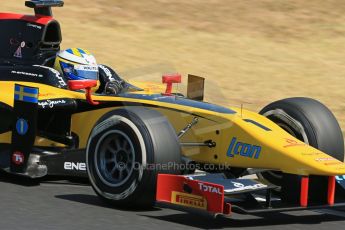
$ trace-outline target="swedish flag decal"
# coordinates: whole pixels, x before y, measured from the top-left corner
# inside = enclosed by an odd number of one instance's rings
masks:
[[[38,88],[34,88],[20,85],[15,84],[15,91],[14,98],[16,101],[20,101],[32,103],[38,103],[38,96],[39,92]]]

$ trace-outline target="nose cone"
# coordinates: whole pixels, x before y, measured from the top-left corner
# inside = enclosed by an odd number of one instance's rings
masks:
[[[276,151],[274,159],[276,166],[282,171],[288,173],[303,175],[319,175],[330,176],[345,175],[345,163],[340,161],[325,153],[302,142],[296,139],[288,137],[290,138],[282,138],[280,142],[273,143],[270,147]]]

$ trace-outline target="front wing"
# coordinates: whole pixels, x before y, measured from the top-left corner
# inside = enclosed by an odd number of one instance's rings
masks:
[[[338,203],[335,203],[335,190],[340,191],[341,195],[345,197],[345,178],[337,177],[330,177],[328,185],[328,193],[326,199],[327,203],[318,203],[308,204],[308,194],[313,192],[309,190],[309,184],[308,177],[301,181],[301,186],[299,204],[291,203],[285,203],[278,197],[273,195],[273,191],[277,187],[270,185],[266,185],[254,179],[226,179],[219,174],[186,175],[186,176],[179,175],[159,174],[157,183],[156,205],[159,207],[170,208],[190,212],[194,212],[214,216],[222,215],[223,216],[229,216],[233,213],[250,214],[255,214],[271,212],[279,212],[299,210],[327,209],[338,207],[345,207],[345,199]]]

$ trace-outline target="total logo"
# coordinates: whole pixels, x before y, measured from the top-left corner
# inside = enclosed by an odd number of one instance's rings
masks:
[[[227,152],[227,156],[230,157],[234,157],[237,155],[239,155],[245,157],[257,159],[260,157],[261,149],[262,149],[261,146],[258,146],[249,144],[242,142],[237,141],[237,138],[233,137],[231,141]]]
[[[18,166],[23,164],[24,162],[24,154],[18,151],[17,151],[13,153],[12,156],[12,161],[15,165],[19,165]]]
[[[215,193],[221,195],[222,193],[220,189],[220,188],[209,185],[207,185],[203,183],[198,182],[200,183],[198,183],[199,185],[200,190],[206,192]]]

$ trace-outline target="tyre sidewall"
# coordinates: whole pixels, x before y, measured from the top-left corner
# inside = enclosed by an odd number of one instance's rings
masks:
[[[152,156],[152,154],[147,154],[147,150],[153,152],[152,143],[150,140],[149,135],[143,136],[143,133],[147,132],[142,124],[138,121],[129,120],[126,116],[126,113],[121,115],[111,115],[102,122],[97,125],[90,137],[87,150],[87,161],[89,177],[95,191],[102,197],[114,201],[118,200],[124,202],[132,197],[137,193],[140,188],[150,177],[151,172],[144,169],[148,162],[152,162],[152,159],[147,159],[147,156]],[[115,129],[123,131],[130,137],[135,149],[135,162],[140,165],[140,167],[136,167],[133,172],[128,181],[118,187],[111,187],[103,183],[98,174],[95,165],[95,152],[103,135]]]
[[[148,167],[151,165],[170,162],[180,163],[180,148],[176,134],[171,125],[163,115],[156,111],[140,107],[132,107],[134,108],[119,109],[112,111],[101,118],[91,133],[87,147],[87,165],[88,172],[92,186],[97,194],[108,202],[127,207],[135,206],[136,207],[140,206],[144,207],[152,205],[155,199],[156,182],[158,173],[178,174],[177,170],[161,170],[154,167]],[[126,133],[132,140],[134,146],[135,144],[135,162],[141,166],[135,168],[129,180],[116,188],[109,186],[102,182],[95,166],[96,163],[94,158],[97,150],[97,146],[105,134],[115,130],[119,130]]]

